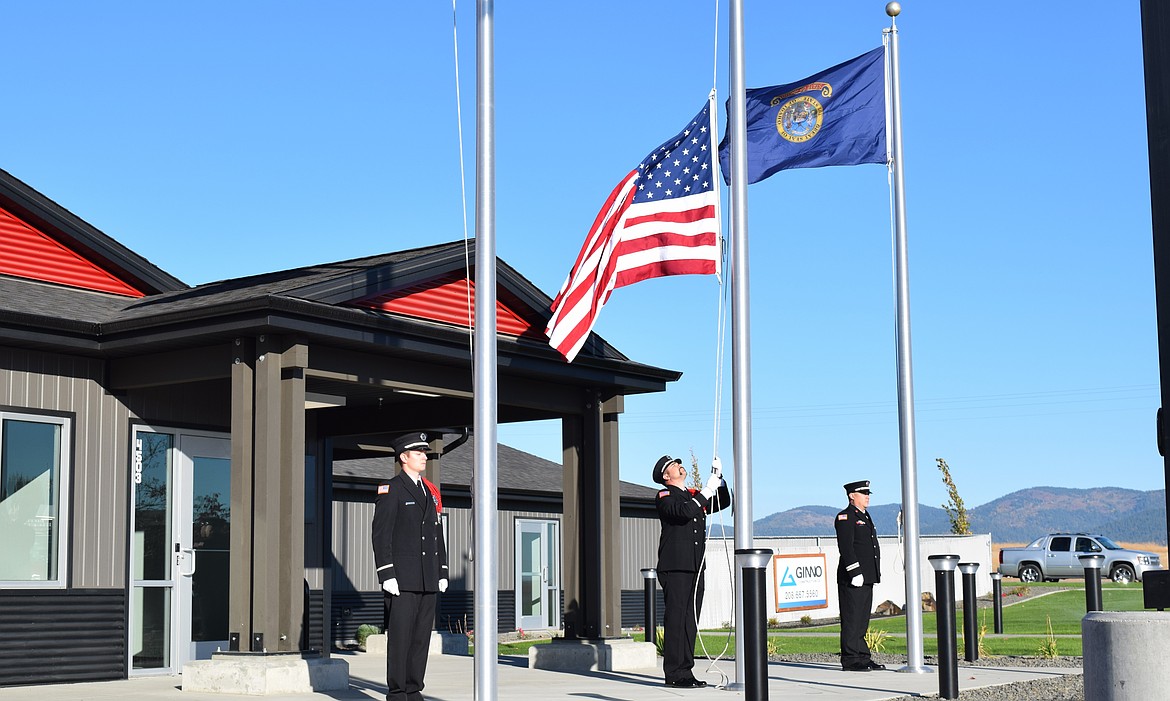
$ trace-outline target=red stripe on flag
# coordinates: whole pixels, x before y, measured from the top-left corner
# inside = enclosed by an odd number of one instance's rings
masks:
[[[679,222],[694,222],[706,219],[715,219],[715,208],[711,205],[680,211],[663,211],[638,217],[630,217],[627,221],[627,226],[632,226],[650,221]]]
[[[675,275],[698,274],[713,274],[717,272],[714,261],[689,259],[691,260],[675,260],[658,262],[636,268],[625,270],[618,274],[615,288],[632,284],[651,278]]]
[[[623,254],[666,247],[684,247],[689,248],[715,245],[718,239],[714,232],[707,232],[695,235],[681,234],[665,231],[661,233],[629,240],[623,240],[618,246],[618,253]]]

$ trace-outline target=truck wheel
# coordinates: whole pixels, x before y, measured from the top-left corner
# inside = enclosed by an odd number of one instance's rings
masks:
[[[1020,566],[1018,572],[1018,576],[1022,583],[1039,583],[1043,579],[1041,569],[1036,565],[1031,563],[1027,563]]]
[[[1134,568],[1128,564],[1117,564],[1113,569],[1111,573],[1111,578],[1113,582],[1118,583],[1127,584],[1133,581],[1135,577]]]

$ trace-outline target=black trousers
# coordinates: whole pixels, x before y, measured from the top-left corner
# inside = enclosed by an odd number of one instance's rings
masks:
[[[428,658],[430,641],[436,614],[437,594],[433,592],[418,592],[404,591],[398,596],[385,594],[384,598],[388,613],[387,638],[387,678],[388,688],[387,701],[423,701],[422,691]]]
[[[872,607],[873,585],[854,587],[838,583],[841,624],[840,636],[841,662],[843,667],[871,662],[871,653],[864,638],[868,628]]]
[[[672,571],[658,571],[658,578],[664,592],[664,631],[663,652],[665,681],[669,683],[693,678],[694,652],[697,634],[697,620],[700,613],[704,594],[704,575],[700,572]]]

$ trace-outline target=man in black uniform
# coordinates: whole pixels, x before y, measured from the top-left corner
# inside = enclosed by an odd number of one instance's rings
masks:
[[[885,669],[885,666],[873,661],[865,639],[872,608],[873,585],[880,582],[880,549],[874,526],[867,509],[870,498],[870,482],[864,480],[844,484],[850,506],[837,514],[834,524],[840,556],[837,573],[841,625],[840,638],[842,668],[846,671],[867,671]]]
[[[428,442],[426,433],[412,433],[393,439],[392,446],[402,469],[399,474],[378,487],[372,526],[372,540],[375,562],[388,613],[387,660],[388,701],[423,701],[422,690],[436,610],[436,593],[446,591],[448,571],[446,552],[440,519],[441,497],[438,488],[421,476],[426,466]]]
[[[661,524],[657,574],[663,589],[665,602],[663,655],[666,686],[681,688],[702,688],[708,684],[693,677],[694,657],[698,619],[704,594],[703,562],[706,536],[706,516],[731,505],[731,495],[722,477],[718,457],[713,463],[711,475],[703,489],[698,491],[685,488],[687,473],[680,460],[664,454],[654,466],[652,479],[665,487],[657,494],[656,505]]]

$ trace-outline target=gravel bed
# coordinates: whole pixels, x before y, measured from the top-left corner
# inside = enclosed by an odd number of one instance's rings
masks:
[[[1032,701],[1084,701],[1083,674],[1069,674],[1059,676],[975,689],[963,689],[961,679],[959,701],[1016,701],[1023,698]],[[959,659],[959,667],[984,666],[1007,667],[1055,667],[1078,668],[1083,666],[1083,657],[1061,657],[1051,658],[1016,656],[997,656],[972,662]],[[769,661],[839,664],[839,655],[830,653],[772,655]],[[892,668],[906,663],[904,657],[876,654],[874,660]],[[939,698],[936,692],[928,695],[899,697],[890,701],[912,701],[918,699]],[[925,656],[924,663],[931,666],[938,665],[935,656]]]

